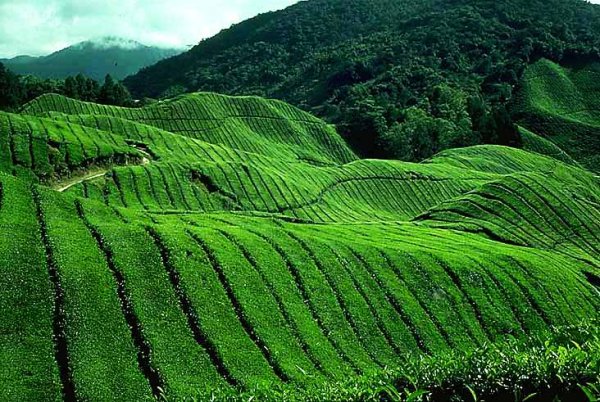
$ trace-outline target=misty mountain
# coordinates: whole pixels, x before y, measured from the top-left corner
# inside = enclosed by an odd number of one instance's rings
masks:
[[[18,74],[25,75],[30,74],[45,78],[53,78],[60,79],[81,73],[93,79],[100,80],[104,78],[106,74],[110,74],[117,79],[121,79],[161,60],[179,54],[181,50],[147,46],[135,41],[116,37],[105,37],[97,39],[78,43],[49,55],[40,57],[18,56],[12,59],[0,59],[8,68]]]

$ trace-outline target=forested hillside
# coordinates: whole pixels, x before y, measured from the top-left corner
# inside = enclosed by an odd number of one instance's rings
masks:
[[[103,104],[122,106],[133,106],[134,102],[129,92],[122,83],[113,79],[111,75],[106,75],[102,83],[80,74],[74,77],[70,76],[63,80],[42,79],[34,76],[20,76],[7,69],[0,62],[0,110],[11,112],[17,111],[26,103],[40,96],[47,94],[61,94],[75,99],[96,102]]]
[[[127,79],[126,84],[136,96],[166,96],[189,91],[208,90],[231,94],[254,94],[282,99],[316,114],[337,125],[340,132],[360,156],[390,157],[416,161],[426,159],[442,149],[486,143],[521,146],[522,140],[506,109],[507,102],[512,99],[526,66],[542,58],[556,62],[583,63],[599,60],[600,36],[600,7],[581,0],[429,0],[416,2],[404,0],[310,0],[278,12],[265,14],[237,25],[199,44],[188,52],[161,62]]]
[[[596,318],[600,307],[600,183],[591,172],[546,156],[501,146],[480,146],[446,151],[422,163],[358,159],[329,124],[282,102],[199,93],[136,109],[120,108],[76,101],[57,95],[44,95],[25,106],[21,114],[0,113],[0,341],[0,400],[183,400],[187,398],[248,401],[260,394],[260,400],[380,400],[424,387],[440,397],[476,393],[483,397],[537,391],[580,398],[596,381],[594,368],[600,363],[597,329],[579,326]],[[571,328],[560,335],[545,335],[556,326]],[[481,379],[482,366],[493,368]],[[395,382],[395,375],[413,380]]]

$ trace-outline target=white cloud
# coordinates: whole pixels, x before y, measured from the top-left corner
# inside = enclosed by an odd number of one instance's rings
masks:
[[[283,8],[297,2],[299,0],[173,0],[169,1],[159,0],[0,0],[0,57],[11,57],[23,54],[36,55],[44,55],[78,42],[105,36],[116,36],[135,40],[145,44],[169,47],[183,47],[196,44],[202,39],[214,35],[222,29],[262,12]]]
[[[297,2],[298,0],[121,0],[0,0],[0,58],[26,54],[35,56],[47,54],[78,42],[108,36],[116,36],[134,40],[149,45],[180,48],[198,43],[202,39],[212,36],[222,29],[262,12],[283,8]],[[591,2],[600,4],[600,0],[591,0]]]

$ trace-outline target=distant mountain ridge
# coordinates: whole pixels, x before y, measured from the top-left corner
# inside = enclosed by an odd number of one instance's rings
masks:
[[[38,76],[42,78],[50,78],[61,79],[81,73],[93,79],[102,80],[106,74],[110,74],[117,79],[121,79],[161,60],[178,54],[182,50],[148,46],[133,40],[112,36],[108,36],[78,43],[46,56],[34,57],[24,55],[9,59],[0,59],[8,68],[18,74],[25,75],[29,74]]]

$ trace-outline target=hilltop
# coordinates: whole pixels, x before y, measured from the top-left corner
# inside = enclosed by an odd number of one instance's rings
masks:
[[[80,74],[99,81],[103,79],[108,74],[119,80],[137,72],[142,68],[152,65],[161,60],[178,54],[182,50],[169,49],[147,46],[135,41],[116,37],[104,37],[78,43],[48,55],[39,57],[19,56],[12,59],[0,59],[3,64],[15,73],[22,75],[33,75],[42,78],[62,79]]]
[[[526,70],[520,91],[514,101],[514,109],[519,112],[515,115],[520,125],[540,135],[568,153],[573,158],[579,161],[590,170],[600,171],[600,98],[597,94],[600,90],[600,63],[576,64],[565,68],[546,60],[541,60]]]
[[[198,93],[136,109],[86,103],[48,94],[27,104],[20,114],[0,113],[0,287],[0,371],[2,400],[148,400],[163,395],[168,401],[222,394],[224,400],[244,391],[263,390],[271,400],[294,399],[282,386],[309,395],[319,386],[340,397],[335,384],[352,381],[346,391],[359,400],[379,400],[378,384],[359,380],[431,356],[466,353],[498,341],[508,341],[595,319],[600,307],[600,182],[590,171],[539,153],[492,145],[447,150],[421,163],[358,159],[330,125],[281,101]],[[562,362],[569,374],[565,377],[539,369],[544,382],[582,395],[575,384],[593,382],[585,368],[598,362],[598,351]],[[465,384],[491,396],[541,384],[510,376],[502,383],[495,377],[458,384],[458,393],[466,392]],[[582,353],[595,345],[576,337]],[[560,353],[578,353],[567,340]],[[450,370],[453,361],[444,360],[436,367]],[[441,384],[438,392],[451,392]]]
[[[135,96],[170,96],[181,92],[208,91],[239,95],[257,95],[278,98],[309,111],[335,125],[359,156],[421,161],[445,149],[487,143],[520,147],[522,142],[506,111],[527,66],[543,58],[556,62],[597,62],[600,36],[600,7],[581,0],[428,0],[424,1],[388,0],[314,0],[299,3],[284,10],[261,15],[236,25],[202,42],[184,54],[162,61],[126,79],[125,83]],[[419,136],[411,135],[415,128],[420,132]]]

